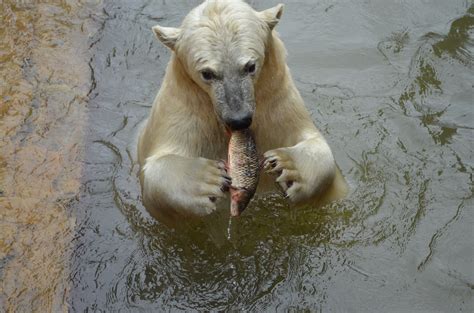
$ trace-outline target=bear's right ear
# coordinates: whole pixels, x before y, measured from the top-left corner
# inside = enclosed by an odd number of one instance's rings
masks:
[[[181,29],[177,28],[169,27],[164,27],[157,25],[153,27],[152,28],[152,29],[155,34],[160,41],[165,45],[172,50],[175,50],[175,46],[178,39],[181,33]]]

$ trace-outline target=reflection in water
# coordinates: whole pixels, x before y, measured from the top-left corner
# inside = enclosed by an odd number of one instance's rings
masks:
[[[94,3],[46,5],[35,4],[35,10],[4,1],[2,13],[9,27],[2,29],[1,61],[8,65],[0,69],[8,88],[2,89],[3,102],[0,106],[0,273],[2,279],[0,305],[10,311],[66,309],[66,301],[71,311],[150,311],[165,308],[184,310],[287,310],[381,312],[418,311],[471,311],[474,297],[473,248],[472,144],[473,131],[472,92],[473,11],[462,1],[439,1],[428,7],[421,1],[365,3],[299,1],[288,3],[279,30],[288,47],[290,67],[314,119],[331,144],[338,163],[352,188],[349,197],[316,210],[310,207],[293,210],[276,194],[255,199],[240,219],[229,221],[227,209],[201,220],[187,221],[172,230],[153,219],[141,205],[133,138],[160,85],[169,54],[154,38],[149,28],[157,23],[174,26],[200,1],[178,2],[106,1],[102,13]],[[260,9],[272,6],[273,1],[252,1]]]

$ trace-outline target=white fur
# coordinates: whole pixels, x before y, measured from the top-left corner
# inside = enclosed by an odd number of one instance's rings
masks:
[[[204,68],[211,68],[218,72],[227,66],[230,59],[245,64],[249,58],[257,59],[258,69],[254,86],[256,102],[256,108],[251,128],[255,135],[258,149],[266,158],[266,165],[270,175],[263,175],[259,190],[267,190],[275,179],[287,194],[288,199],[294,203],[329,200],[342,196],[346,189],[344,181],[338,172],[331,150],[323,137],[314,125],[299,93],[295,86],[285,61],[286,51],[281,41],[273,30],[283,10],[281,5],[262,12],[256,12],[241,0],[208,0],[190,12],[180,28],[153,27],[157,37],[174,51],[168,66],[162,86],[156,98],[147,123],[140,136],[138,149],[144,202],[149,210],[157,210],[155,216],[165,213],[174,214],[205,215],[215,210],[215,203],[208,198],[219,198],[224,196],[221,190],[223,170],[217,160],[227,159],[227,139],[224,128],[215,114],[208,86],[202,82],[199,71]],[[271,168],[270,160],[276,160],[276,168]]]

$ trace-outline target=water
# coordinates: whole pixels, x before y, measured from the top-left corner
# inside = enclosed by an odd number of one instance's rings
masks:
[[[289,51],[288,64],[316,124],[327,138],[351,190],[347,198],[321,208],[289,209],[278,195],[257,199],[240,219],[229,222],[227,211],[200,220],[187,222],[173,230],[152,219],[141,204],[131,139],[147,114],[161,82],[170,53],[153,37],[150,27],[157,24],[176,26],[199,1],[131,1],[67,2],[3,1],[0,58],[2,104],[0,108],[0,307],[7,311],[98,311],[213,310],[363,312],[472,312],[474,304],[473,193],[473,91],[474,9],[470,1],[372,1],[363,3],[347,1],[288,1],[278,29]],[[260,10],[275,5],[275,1],[250,1]]]

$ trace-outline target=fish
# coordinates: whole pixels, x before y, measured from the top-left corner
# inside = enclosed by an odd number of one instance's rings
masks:
[[[252,132],[249,128],[244,130],[232,131],[230,137],[228,148],[228,152],[227,171],[232,180],[232,184],[229,190],[231,198],[230,213],[233,217],[239,216],[245,210],[256,191],[259,179],[261,164],[257,150],[257,146]]]

